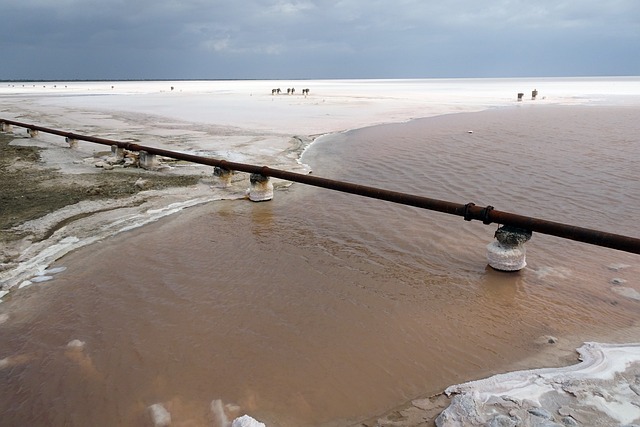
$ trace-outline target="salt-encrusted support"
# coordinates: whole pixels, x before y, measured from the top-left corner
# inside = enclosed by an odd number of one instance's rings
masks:
[[[520,228],[506,225],[501,227],[494,233],[497,240],[487,245],[487,256],[489,265],[496,270],[510,272],[522,270],[526,265],[524,244],[531,238],[533,232]]]
[[[13,132],[13,129],[11,124],[4,122],[1,123],[1,128],[2,132],[6,132],[9,133]]]
[[[155,170],[158,166],[158,162],[156,154],[151,154],[146,151],[142,150],[139,153],[139,163],[140,167],[149,170]]]
[[[271,200],[273,197],[273,185],[269,177],[261,175],[262,174],[252,173],[250,176],[250,180],[249,199],[254,202]]]
[[[38,134],[38,130],[29,128],[27,131],[28,135],[32,138],[36,137]]]
[[[536,100],[538,93],[537,89],[534,89],[532,92],[532,100]]]
[[[525,93],[518,93],[517,95],[517,99],[518,101],[522,101],[524,94]]]
[[[65,137],[65,143],[66,141],[69,145],[69,148],[75,149],[78,145],[78,140],[73,138]]]
[[[222,187],[229,187],[231,184],[231,179],[233,172],[233,171],[217,166],[215,166],[214,169],[213,176],[217,177],[218,178],[220,182]]]
[[[125,155],[125,151],[124,148],[119,147],[116,145],[112,145],[111,147],[111,151],[114,156],[117,160],[123,160]]]

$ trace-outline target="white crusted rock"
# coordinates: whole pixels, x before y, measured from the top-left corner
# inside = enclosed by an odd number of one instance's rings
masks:
[[[82,350],[84,348],[85,344],[86,343],[78,339],[74,339],[67,344],[67,348],[72,349]]]
[[[265,424],[258,421],[248,415],[244,415],[241,417],[235,418],[231,426],[232,427],[266,427]]]
[[[167,427],[171,425],[171,415],[163,405],[159,403],[157,403],[148,407],[149,413],[153,423],[154,427]]]

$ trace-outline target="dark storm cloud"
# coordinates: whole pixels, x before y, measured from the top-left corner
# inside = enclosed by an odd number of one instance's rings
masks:
[[[38,79],[209,78],[457,77],[492,76],[640,74],[640,3],[635,0],[600,1],[460,0],[404,0],[282,1],[268,0],[230,1],[172,0],[138,1],[106,0],[0,0],[3,24],[0,28],[0,44],[4,58],[0,64],[0,79]]]

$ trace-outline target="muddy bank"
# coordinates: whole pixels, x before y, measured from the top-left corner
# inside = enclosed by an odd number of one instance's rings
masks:
[[[44,244],[55,232],[77,221],[96,214],[121,208],[141,205],[162,191],[170,193],[173,188],[197,185],[203,176],[195,174],[164,174],[137,168],[124,168],[108,170],[94,167],[91,157],[80,173],[64,173],[61,168],[46,162],[42,157],[47,148],[38,147],[38,142],[31,144],[28,138],[6,133],[0,135],[0,241],[2,248],[0,252],[0,275],[14,268],[25,259],[29,248],[40,242]],[[64,155],[65,148],[53,147],[49,151]],[[3,290],[16,284],[0,280]],[[83,155],[69,151],[69,165],[74,158],[70,154]],[[98,153],[93,156],[95,160],[108,153]]]
[[[200,177],[191,175],[174,175],[168,176],[151,173],[142,169],[134,168],[118,171],[108,171],[96,168],[97,173],[65,174],[43,163],[40,156],[41,148],[29,146],[16,146],[9,144],[17,138],[9,134],[0,134],[0,205],[0,221],[1,239],[5,242],[25,237],[11,228],[26,221],[38,218],[69,205],[85,200],[116,199],[130,196],[145,190],[194,185]],[[145,186],[135,185],[138,178],[147,181]]]

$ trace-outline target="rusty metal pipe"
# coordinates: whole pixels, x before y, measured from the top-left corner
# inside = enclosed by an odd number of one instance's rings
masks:
[[[536,232],[631,253],[640,254],[640,239],[632,237],[555,222],[499,211],[489,207],[476,206],[472,203],[461,204],[340,181],[304,174],[269,168],[268,166],[258,166],[176,152],[132,143],[76,134],[0,118],[0,121],[16,126],[85,141],[127,149],[133,151],[144,151],[148,153],[204,165],[266,176],[362,196],[464,217],[465,220],[479,220],[486,224],[494,223],[509,225]]]

